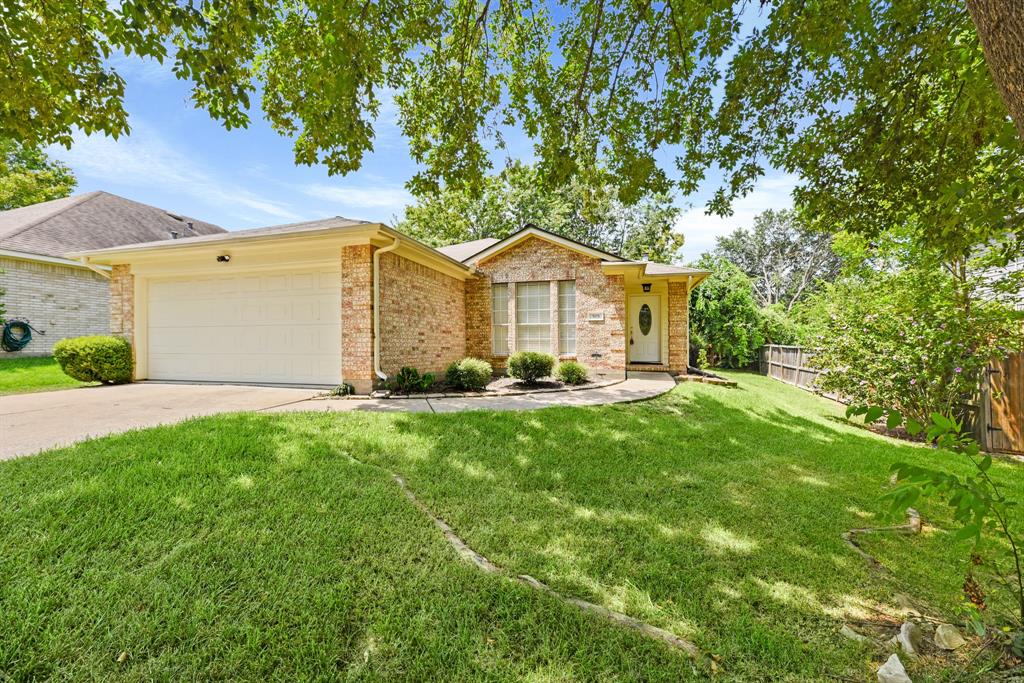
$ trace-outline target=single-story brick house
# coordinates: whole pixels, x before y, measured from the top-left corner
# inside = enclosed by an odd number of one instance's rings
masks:
[[[226,232],[217,226],[104,192],[91,192],[0,212],[0,286],[7,317],[26,319],[45,334],[35,336],[23,350],[15,353],[0,352],[0,356],[49,354],[55,342],[66,337],[109,333],[108,267],[91,265],[64,257],[69,251],[106,248],[119,245]]]
[[[133,341],[137,379],[337,385],[345,381],[362,394],[406,365],[438,374],[451,362],[466,356],[482,357],[501,369],[510,353],[528,348],[580,360],[601,376],[621,376],[630,368],[686,372],[689,291],[708,275],[704,271],[624,259],[530,226],[503,240],[487,239],[435,249],[379,223],[332,219],[76,253],[72,256],[90,265],[111,267],[111,330]]]

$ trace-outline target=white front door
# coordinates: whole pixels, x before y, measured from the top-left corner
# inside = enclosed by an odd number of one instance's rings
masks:
[[[629,362],[656,363],[661,361],[660,352],[660,297],[655,295],[646,295],[630,297]]]

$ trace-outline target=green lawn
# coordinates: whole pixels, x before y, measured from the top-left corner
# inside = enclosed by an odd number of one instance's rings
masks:
[[[72,388],[89,385],[65,375],[53,357],[22,357],[20,358],[0,358],[0,395]]]
[[[736,389],[689,383],[654,401],[590,409],[559,408],[526,413],[227,415],[110,437],[0,465],[0,670],[15,678],[132,679],[610,680],[700,680],[688,659],[662,645],[460,561],[430,521],[410,504],[385,472],[350,457],[402,474],[416,494],[476,549],[513,573],[529,573],[561,591],[594,601],[671,630],[720,658],[720,680],[825,680],[828,674],[873,681],[872,652],[836,635],[846,615],[869,616],[908,593],[938,615],[954,619],[966,548],[939,533],[864,541],[892,571],[892,576],[871,569],[840,540],[844,529],[875,524],[891,461],[927,462],[943,457],[928,449],[893,442],[842,422],[834,405],[772,380],[742,373]],[[993,474],[1024,500],[1019,467],[996,463]],[[943,512],[922,505],[927,522],[942,525]],[[915,681],[944,675],[928,664]]]

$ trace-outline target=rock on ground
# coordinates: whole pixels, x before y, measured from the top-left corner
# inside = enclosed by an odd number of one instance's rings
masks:
[[[955,650],[966,644],[966,641],[955,626],[948,624],[940,624],[936,629],[934,637],[935,645],[944,650]]]
[[[889,658],[879,669],[877,673],[878,683],[911,683],[912,682],[897,654],[893,654]]]
[[[908,621],[901,625],[900,631],[896,638],[904,653],[910,656],[917,656],[920,649],[921,641],[921,629],[913,622]]]

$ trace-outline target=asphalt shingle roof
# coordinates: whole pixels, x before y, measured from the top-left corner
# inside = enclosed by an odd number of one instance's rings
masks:
[[[463,261],[476,254],[501,241],[494,238],[484,238],[435,248],[436,250],[457,261]]]
[[[217,234],[226,232],[223,228],[207,222],[175,214],[158,208],[101,191],[97,191],[0,212],[0,249],[59,257],[71,252],[100,249],[136,243],[171,239],[174,233],[181,237]]]

